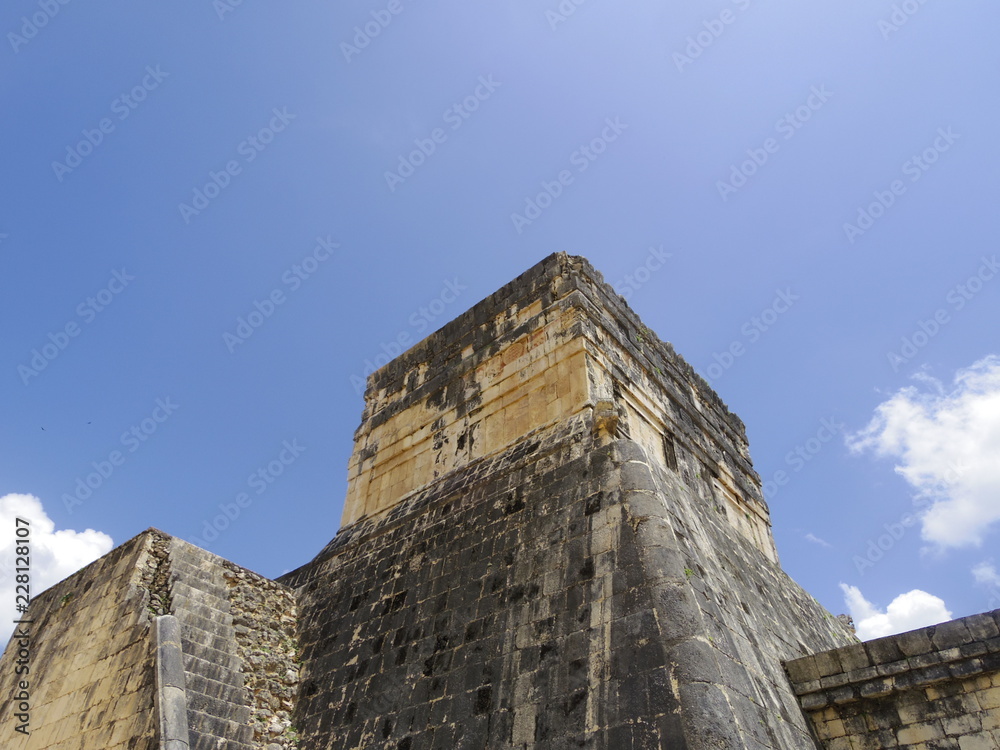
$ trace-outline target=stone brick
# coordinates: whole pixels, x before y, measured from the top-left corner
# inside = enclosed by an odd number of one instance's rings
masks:
[[[989,711],[1000,710],[1000,687],[996,687],[986,690],[981,690],[975,694],[981,708],[985,711]]]
[[[933,722],[915,724],[899,729],[896,734],[900,744],[907,745],[921,743],[925,743],[943,738],[944,732],[939,722]]]
[[[896,643],[901,652],[907,657],[913,657],[931,652],[935,649],[930,638],[930,633],[925,629],[903,633],[896,637]]]
[[[957,716],[945,716],[940,720],[945,734],[949,736],[954,736],[958,737],[971,735],[979,733],[982,729],[982,721],[980,716],[973,714],[964,714]]]
[[[818,683],[820,676],[818,666],[815,660],[810,657],[800,659],[792,660],[785,663],[785,667],[790,679],[793,684],[812,682],[816,682],[818,687]]]
[[[858,644],[840,648],[836,650],[837,657],[843,671],[848,673],[867,668],[872,664],[869,656],[863,644]]]
[[[969,616],[965,620],[966,626],[974,640],[983,641],[1000,636],[1000,628],[995,620],[987,613]]]
[[[987,732],[983,732],[972,735],[966,736],[959,738],[959,747],[963,750],[994,750],[998,747],[996,735]]]
[[[822,683],[822,678],[834,675],[840,674],[844,671],[839,658],[839,651],[828,651],[819,653],[812,657]]]
[[[971,643],[974,639],[964,619],[942,623],[932,628],[931,640],[936,649],[943,651]]]

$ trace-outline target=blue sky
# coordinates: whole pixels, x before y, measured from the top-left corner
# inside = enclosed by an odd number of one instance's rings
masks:
[[[997,214],[997,5],[986,2],[727,0],[702,3],[515,2],[499,4],[390,1],[280,4],[201,0],[169,5],[16,0],[0,11],[3,199],[0,208],[3,361],[0,365],[0,523],[28,511],[36,517],[36,588],[153,525],[271,577],[306,562],[337,532],[365,365],[423,337],[555,250],[584,255],[622,291],[645,322],[699,369],[747,425],[756,467],[766,482],[782,566],[832,612],[853,611],[872,634],[1000,606],[996,550],[1000,520],[1000,367]],[[240,511],[210,544],[204,530],[223,505]]]

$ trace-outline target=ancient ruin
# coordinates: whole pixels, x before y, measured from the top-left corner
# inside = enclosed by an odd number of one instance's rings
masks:
[[[34,627],[30,738],[17,733],[16,636],[0,661],[0,730],[4,747],[40,750],[379,749],[383,750],[625,748],[709,749],[1000,748],[1000,611],[863,644],[780,569],[758,474],[753,470],[743,424],[684,360],[647,328],[584,258],[555,253],[370,376],[361,426],[357,429],[341,530],[311,561],[274,582],[155,529],[149,529],[39,596],[28,611]]]

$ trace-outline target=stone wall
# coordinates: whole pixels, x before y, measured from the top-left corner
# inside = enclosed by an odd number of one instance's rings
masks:
[[[912,750],[995,750],[1000,747],[1000,610],[925,628],[787,662],[787,672],[824,748],[828,750],[877,750],[893,748]]]
[[[142,581],[154,579],[160,562],[151,553],[151,538],[140,535],[34,598],[24,619],[35,621],[28,627],[28,674],[15,675],[19,643],[15,632],[0,662],[0,745],[11,750],[78,750],[82,747],[115,750],[154,750],[158,747],[155,702],[154,642],[149,611],[150,596]],[[20,680],[29,682],[29,737],[16,731]]]
[[[298,590],[304,680],[296,721],[307,747],[415,750],[442,748],[768,748],[779,750],[815,748],[779,660],[851,641],[841,626],[749,542],[734,536],[722,513],[684,485],[680,475],[668,476],[630,439],[594,447],[591,424],[581,416],[544,440],[528,438],[507,452],[454,471],[382,514],[344,529],[311,564],[281,579]]]
[[[690,748],[765,748],[784,750],[814,748],[814,743],[783,671],[782,660],[856,642],[844,626],[795,583],[749,539],[734,533],[724,509],[688,485],[685,475],[667,468],[636,446],[631,446],[622,474],[623,483],[634,489],[628,494],[629,523],[635,528],[634,544],[643,563],[657,629],[673,679],[677,682],[686,738]]]

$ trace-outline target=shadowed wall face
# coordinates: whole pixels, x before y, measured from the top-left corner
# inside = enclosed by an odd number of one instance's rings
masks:
[[[546,439],[525,441],[492,459],[451,473],[375,518],[361,520],[341,532],[314,562],[282,580],[298,590],[304,683],[295,720],[304,738],[320,747],[365,748],[608,748],[710,747],[811,750],[815,747],[779,660],[850,642],[840,625],[729,525],[722,514],[649,459],[635,442],[623,438],[595,447],[591,423],[580,416]]]

